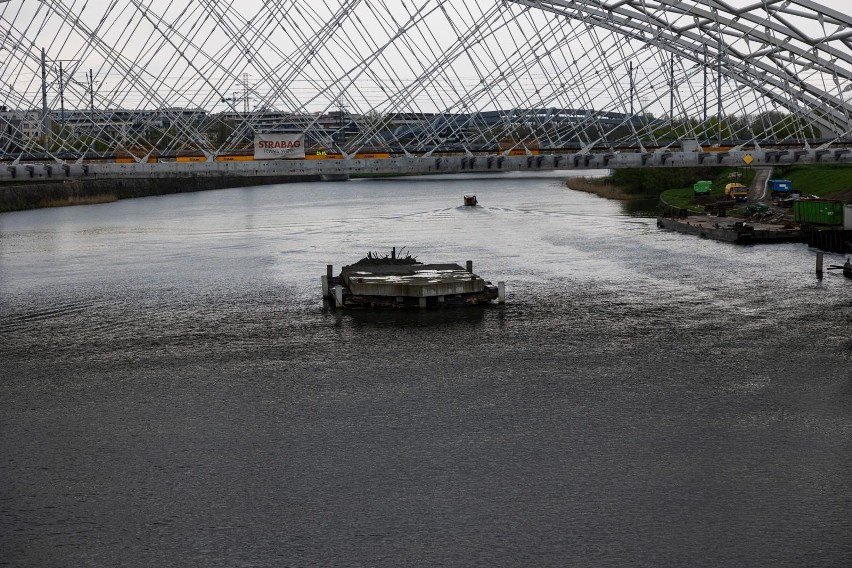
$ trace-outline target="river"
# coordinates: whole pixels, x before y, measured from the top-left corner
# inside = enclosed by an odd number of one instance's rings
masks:
[[[129,200],[107,204],[0,214],[0,566],[516,566],[757,567],[852,566],[852,283],[835,272],[816,279],[814,251],[801,244],[738,246],[659,231],[652,215],[566,188],[563,175],[494,174],[490,176],[398,178],[242,188]],[[508,286],[505,306],[418,312],[353,312],[329,310],[320,297],[320,275],[374,251],[386,253],[404,247],[423,262],[473,262],[475,273]],[[477,193],[480,207],[461,207],[465,193]],[[826,264],[839,264],[842,256],[826,254]]]

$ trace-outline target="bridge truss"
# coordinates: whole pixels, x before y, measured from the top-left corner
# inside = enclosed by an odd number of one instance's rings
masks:
[[[814,0],[325,0],[103,0],[5,0],[0,7],[0,160],[78,163],[85,159],[147,161],[214,160],[247,154],[257,133],[302,132],[308,157],[424,159],[439,166],[436,157],[508,157],[565,156],[562,167],[597,167],[629,162],[634,165],[726,163],[722,156],[752,153],[762,161],[848,162],[852,141],[852,16]]]

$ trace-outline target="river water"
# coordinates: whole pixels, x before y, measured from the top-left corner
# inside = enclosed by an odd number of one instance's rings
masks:
[[[627,212],[622,204],[566,189],[563,176],[500,174],[482,177],[432,177],[283,185],[204,192],[0,215],[0,564],[14,566],[825,566],[852,566],[852,283],[835,273],[814,277],[815,252],[800,244],[735,246],[657,230],[653,215]],[[374,251],[404,246],[423,262],[472,262],[485,279],[507,281],[507,305],[425,312],[350,312],[329,310],[320,299],[320,275]],[[477,193],[480,207],[460,207],[464,193]]]

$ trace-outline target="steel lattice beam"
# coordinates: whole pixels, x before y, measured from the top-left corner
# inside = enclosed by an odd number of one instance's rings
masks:
[[[105,5],[64,0],[8,0],[0,8],[0,159],[78,161],[85,158],[127,156],[137,161],[193,155],[209,160],[243,152],[255,134],[284,131],[304,132],[308,144],[354,159],[359,152],[384,152],[414,158],[457,153],[467,157],[541,153],[584,156],[629,152],[656,157],[641,162],[650,166],[679,147],[681,139],[742,150],[777,147],[798,150],[800,159],[816,159],[810,148],[845,161],[844,149],[852,145],[852,16],[811,0],[428,0],[389,3],[381,0],[328,0],[320,13],[309,0],[246,0],[238,4],[185,0],[115,0]],[[583,157],[572,166],[597,160]]]

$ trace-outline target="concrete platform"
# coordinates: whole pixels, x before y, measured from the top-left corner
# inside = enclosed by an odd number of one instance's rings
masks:
[[[468,268],[453,263],[427,264],[416,262],[401,263],[392,260],[385,262],[361,262],[343,267],[339,276],[331,276],[331,266],[323,280],[323,293],[335,307],[361,308],[396,308],[415,307],[419,308],[474,305],[488,303],[494,300],[504,301],[503,282],[495,286],[472,272],[472,263],[468,262]]]
[[[396,265],[384,266],[345,266],[341,273],[344,283],[352,294],[360,295],[414,297],[413,298],[442,296],[458,294],[469,294],[484,291],[485,281],[457,264],[419,264],[400,266]]]

